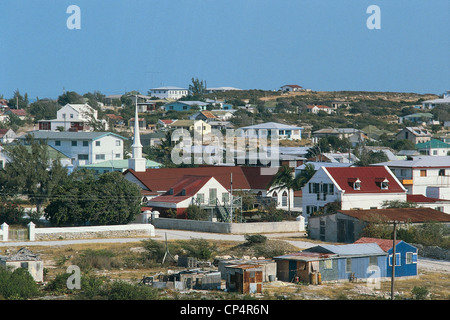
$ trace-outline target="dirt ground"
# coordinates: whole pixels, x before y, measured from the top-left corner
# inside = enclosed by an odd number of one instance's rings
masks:
[[[263,294],[252,297],[258,299],[283,300],[336,300],[359,299],[390,299],[391,282],[387,280],[375,285],[362,282],[323,283],[319,285],[313,285],[276,281],[263,283]],[[49,247],[33,247],[32,251],[39,254],[44,262],[44,266],[46,270],[45,281],[51,280],[58,274],[64,273],[73,260],[88,249],[95,250],[108,250],[112,252],[118,257],[126,258],[135,257],[145,251],[141,241],[126,243],[108,243],[65,245]],[[437,261],[428,259],[419,259],[419,276],[406,279],[395,279],[395,295],[407,299],[412,298],[412,291],[414,287],[426,288],[428,292],[427,298],[434,300],[448,300],[450,296],[450,262]],[[163,267],[159,265],[150,266],[132,265],[104,269],[96,269],[89,271],[95,275],[137,283],[144,277],[155,275],[159,273],[167,273],[168,270],[179,271],[184,269],[173,265]],[[232,241],[216,241],[219,256],[229,254],[234,258],[251,257],[258,252],[253,252],[238,242]],[[270,250],[288,249],[286,251],[297,251],[298,248],[282,240],[270,240]],[[223,291],[207,292],[207,299],[227,299],[227,293]],[[184,295],[188,298],[201,298],[205,293],[189,290],[185,292],[177,293],[175,296]],[[0,251],[0,255],[19,249],[12,247],[2,247]],[[175,294],[173,292],[161,294]]]

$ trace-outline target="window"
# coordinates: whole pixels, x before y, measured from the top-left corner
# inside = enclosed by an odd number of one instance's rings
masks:
[[[83,141],[83,147],[87,147],[89,145],[88,141]]]
[[[351,273],[352,271],[352,259],[346,259],[346,273]]]
[[[100,146],[101,145],[100,141],[96,141],[96,146]]]
[[[420,176],[422,177],[426,177],[427,175],[427,170],[420,170]]]
[[[400,260],[401,256],[400,253],[396,253],[396,260],[395,264],[396,266],[400,266],[401,264],[400,265]],[[389,266],[392,266],[392,254],[390,254],[389,257]]]
[[[55,142],[55,146],[61,146],[61,141],[57,140]]]
[[[332,269],[332,259],[326,259],[328,260],[324,260],[324,269]]]
[[[377,266],[378,264],[378,257],[376,256],[370,256],[369,259],[369,266]]]
[[[198,193],[197,196],[197,201],[199,204],[203,204],[204,202],[204,194],[202,193]]]
[[[358,181],[354,183],[354,190],[360,190],[361,187],[360,182],[358,182]]]
[[[119,154],[115,154],[115,158],[118,159],[119,159],[121,155],[118,153]]]
[[[78,154],[78,160],[89,160],[89,158],[88,154]]]
[[[222,202],[224,203],[228,203],[230,199],[229,198],[229,193],[222,193]]]
[[[282,195],[282,206],[287,206],[288,204],[287,196],[287,192],[285,190]]]
[[[121,146],[121,141],[120,140],[116,140],[116,146]]]
[[[445,176],[445,169],[439,169],[439,171],[438,175],[441,176]]]
[[[105,154],[96,154],[96,160],[105,160]]]
[[[400,175],[404,177],[405,175],[406,177],[406,169],[400,169]]]
[[[407,252],[406,255],[406,264],[410,264],[417,263],[417,253],[409,252]]]
[[[71,144],[73,146],[77,146],[77,141],[72,141]]]
[[[74,117],[74,115],[72,114],[70,114],[70,118],[73,119]]]
[[[387,190],[389,187],[389,183],[387,181],[383,181],[382,183],[381,181],[381,189],[383,190]]]

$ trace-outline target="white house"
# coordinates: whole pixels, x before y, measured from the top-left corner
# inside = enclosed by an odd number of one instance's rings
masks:
[[[330,107],[323,105],[309,105],[306,107],[306,111],[310,113],[316,114],[320,111],[323,111],[327,113],[328,114],[330,114],[334,112],[334,109]]]
[[[303,87],[298,85],[285,85],[280,88],[283,92],[293,92],[304,91]]]
[[[421,195],[407,195],[407,201],[410,202],[414,203],[419,207],[429,208],[450,214],[450,200],[432,198]]]
[[[435,99],[423,101],[422,104],[422,108],[425,109],[432,109],[436,107],[437,106],[443,105],[444,106],[450,106],[450,93],[448,90],[443,96],[442,98]]]
[[[188,95],[189,93],[188,89],[176,87],[174,86],[165,86],[167,87],[162,87],[154,88],[150,89],[149,92],[153,97],[157,97],[161,99],[170,99],[177,100],[183,97]]]
[[[107,160],[119,160],[123,159],[124,145],[124,141],[128,139],[117,134],[109,132],[73,132],[33,131],[28,133],[33,135],[35,139],[46,141],[48,145],[68,156],[72,160],[72,164],[75,168],[79,165],[93,164]],[[24,143],[26,134],[18,138]]]
[[[326,211],[326,205],[333,203],[340,203],[340,209],[344,210],[365,209],[372,209],[381,208],[383,201],[391,200],[406,201],[406,190],[398,180],[386,166],[380,166],[378,167],[321,167],[302,189],[302,202],[303,215],[308,218],[312,213],[322,210]]]
[[[440,140],[434,139],[430,139],[432,140],[422,143],[416,144],[416,148],[420,153],[421,154],[433,156],[443,156],[450,155],[450,144],[444,142]]]
[[[414,144],[426,142],[431,140],[431,134],[428,130],[421,126],[417,126],[419,127],[407,127],[403,129],[396,134],[396,139],[399,140],[405,139],[410,141],[414,143]]]
[[[98,115],[96,110],[87,104],[67,104],[57,111],[57,118],[52,120],[39,120],[39,130],[44,131],[57,131],[61,128],[65,131],[93,131],[92,122],[98,122],[102,123],[107,130],[107,122],[98,120]]]
[[[279,123],[271,122],[270,122],[249,126],[239,128],[243,131],[243,135],[250,135],[254,134],[259,137],[263,136],[266,137],[271,137],[272,133],[275,131],[279,139],[286,140],[301,140],[301,132],[304,128]]]
[[[450,156],[415,156],[404,160],[398,160],[374,164],[372,166],[388,166],[390,169],[401,182],[408,191],[408,194],[421,194],[427,197],[450,200]]]
[[[11,129],[0,129],[0,143],[5,144],[7,144],[13,142],[17,137],[16,133]]]
[[[230,199],[230,192],[220,183],[213,177],[209,176],[191,176],[188,175],[184,176],[164,194],[153,198],[148,201],[147,205],[153,209],[160,212],[164,212],[170,209],[176,211],[178,217],[186,217],[186,209],[192,204],[200,206],[208,206],[215,207],[217,202],[221,205],[229,203]]]

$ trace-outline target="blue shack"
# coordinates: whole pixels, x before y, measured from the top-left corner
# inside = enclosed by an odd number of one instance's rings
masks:
[[[351,280],[375,278],[383,278],[387,276],[387,253],[380,248],[377,243],[364,243],[360,244],[334,245],[319,245],[299,252],[276,257],[272,258],[277,262],[277,276],[280,281],[301,281],[315,284],[321,281],[330,281]]]
[[[407,243],[402,240],[397,240],[395,248],[396,254],[395,277],[413,276],[417,276],[418,272],[417,264],[418,258],[418,254],[417,256],[418,249],[410,244]],[[386,239],[382,239],[366,237],[362,237],[355,242],[360,244],[365,243],[375,243],[379,245],[381,249],[387,253],[387,272],[386,276],[391,278],[392,274],[392,264],[393,244],[393,240]]]

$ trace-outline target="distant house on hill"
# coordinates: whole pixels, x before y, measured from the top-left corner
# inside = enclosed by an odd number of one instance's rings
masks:
[[[207,110],[207,107],[211,104],[201,101],[175,101],[164,105],[164,110],[167,111],[187,111],[196,108],[199,110]]]
[[[295,92],[304,91],[303,87],[298,85],[285,85],[280,88],[283,92]]]
[[[309,105],[306,107],[306,111],[310,113],[316,114],[320,112],[321,111],[325,112],[328,114],[330,114],[334,112],[333,108],[329,107],[325,105]]]
[[[414,144],[426,142],[431,140],[431,134],[428,130],[423,127],[419,126],[420,127],[406,127],[396,134],[396,139],[399,140],[404,140],[402,139],[408,140],[414,143]]]
[[[168,87],[163,87],[153,88],[149,90],[149,95],[150,93],[152,97],[156,97],[162,99],[171,99],[176,100],[188,95],[189,93],[188,89],[172,86],[166,86]]]
[[[102,123],[106,130],[108,124],[106,120],[98,120],[98,111],[87,104],[67,104],[58,110],[56,119],[50,120],[39,120],[39,131],[75,131],[94,131],[93,124],[96,122]]]
[[[450,155],[450,144],[444,142],[440,140],[435,139],[431,139],[430,141],[425,142],[416,144],[416,148],[420,153],[421,154],[433,156],[445,156]]]
[[[11,129],[0,129],[0,143],[3,144],[7,144],[13,142],[17,137],[16,133]]]

